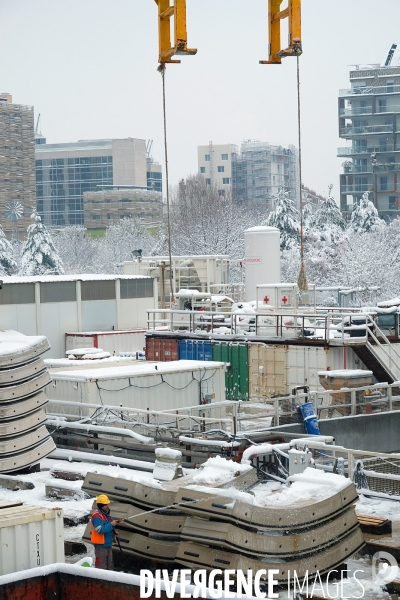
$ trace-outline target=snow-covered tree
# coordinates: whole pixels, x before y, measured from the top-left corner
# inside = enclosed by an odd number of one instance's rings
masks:
[[[58,275],[64,273],[63,264],[55,248],[49,232],[42,222],[40,217],[35,211],[30,217],[35,221],[28,227],[27,234],[27,239],[23,247],[19,275],[26,275],[31,276],[47,274],[50,275]]]
[[[328,198],[320,204],[313,218],[312,227],[314,233],[322,240],[334,243],[341,239],[342,239],[345,226],[344,220],[342,214],[331,193],[332,187],[330,184]]]
[[[302,213],[303,227],[304,233],[312,227],[312,225],[314,217],[314,212],[312,206],[310,202],[306,202],[303,204]]]
[[[287,193],[282,187],[275,198],[275,208],[270,214],[264,224],[268,226],[275,227],[280,230],[281,250],[286,250],[298,243],[299,233],[299,212],[295,207],[288,192]]]
[[[347,230],[358,233],[363,233],[372,231],[383,226],[384,226],[384,221],[378,216],[378,212],[373,203],[368,199],[369,193],[365,192],[359,202],[354,206],[349,225]]]
[[[2,226],[0,224],[0,275],[10,275],[16,271],[17,265],[14,256],[14,249],[12,245],[5,236]]]
[[[86,232],[86,228],[79,226],[64,227],[54,235],[54,244],[62,261],[64,268],[65,274],[94,273],[99,273],[103,272],[103,266],[104,266],[101,240],[94,240]]]

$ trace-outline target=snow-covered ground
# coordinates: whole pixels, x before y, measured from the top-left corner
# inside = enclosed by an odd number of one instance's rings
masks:
[[[39,473],[33,473],[28,478],[36,487],[31,490],[10,490],[0,487],[0,499],[18,501],[37,506],[62,507],[66,517],[77,522],[91,512],[93,498],[84,498],[81,490],[82,480],[66,481],[52,477],[52,470],[65,470],[84,475],[91,471],[144,482],[159,486],[150,473],[139,472],[114,466],[64,461],[56,459],[45,459],[41,465],[43,470]],[[278,494],[274,493],[280,488],[280,484],[272,482],[255,486],[251,494],[229,489],[221,489],[217,492],[222,496],[233,496],[243,501],[260,506],[274,506],[293,504],[313,498],[321,500],[334,493],[343,486],[343,478],[318,471],[318,483],[315,479],[315,470],[308,469],[300,476],[296,476],[290,487],[284,487]],[[349,571],[349,579],[343,581],[343,596],[339,585],[339,589],[334,582],[329,589],[331,596],[353,598],[360,597],[362,584],[364,600],[394,599],[398,597],[391,596],[374,582],[370,557],[358,557],[347,561]],[[204,467],[195,473],[192,488],[206,491],[205,485],[216,484],[233,472],[252,468],[247,465],[237,464],[220,457],[216,457],[208,460]],[[371,498],[361,495],[356,505],[356,512],[386,517],[400,522],[400,502],[384,498]],[[53,499],[46,497],[45,484],[55,484],[76,490],[75,496],[65,499]],[[74,526],[65,528],[65,540],[80,542],[86,525],[81,523]],[[66,556],[66,563],[75,563],[85,555]],[[87,556],[93,556],[93,547],[87,543]],[[288,597],[286,590],[279,594],[280,600]],[[350,576],[356,572],[357,581]],[[315,594],[323,594],[315,587]]]

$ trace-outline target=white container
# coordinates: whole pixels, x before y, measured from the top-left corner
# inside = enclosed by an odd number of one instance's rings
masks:
[[[63,509],[59,508],[53,509],[24,505],[7,508],[0,508],[0,575],[6,574],[64,561]]]
[[[251,301],[255,299],[256,295],[256,285],[265,284],[280,283],[281,279],[280,266],[280,233],[277,228],[264,226],[248,228],[244,233],[245,243],[246,290],[245,297],[246,301]]]
[[[76,370],[51,373],[52,381],[47,388],[48,401],[47,412],[69,415],[79,415],[79,411],[73,407],[56,405],[50,400],[64,400],[82,403],[154,410],[159,411],[199,405],[203,400],[215,402],[225,401],[225,364],[220,362],[209,362],[183,360],[171,362],[151,363],[142,362],[132,366],[85,370]],[[93,409],[88,409],[88,414],[92,414]]]
[[[133,352],[142,351],[145,346],[145,329],[140,330],[87,332],[77,333],[66,333],[66,351],[78,348],[83,348],[87,347],[100,348],[114,356],[119,356],[119,352]]]

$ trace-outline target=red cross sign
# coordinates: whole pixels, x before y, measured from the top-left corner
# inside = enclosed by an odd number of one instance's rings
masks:
[[[264,298],[264,303],[268,304],[269,300],[269,298],[270,297],[266,296]]]
[[[285,306],[288,301],[288,299],[285,295],[282,299],[282,301],[284,304]]]

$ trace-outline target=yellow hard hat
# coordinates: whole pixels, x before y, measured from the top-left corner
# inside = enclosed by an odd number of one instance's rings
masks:
[[[110,501],[106,494],[100,494],[96,499],[96,503],[99,504],[110,504]]]

